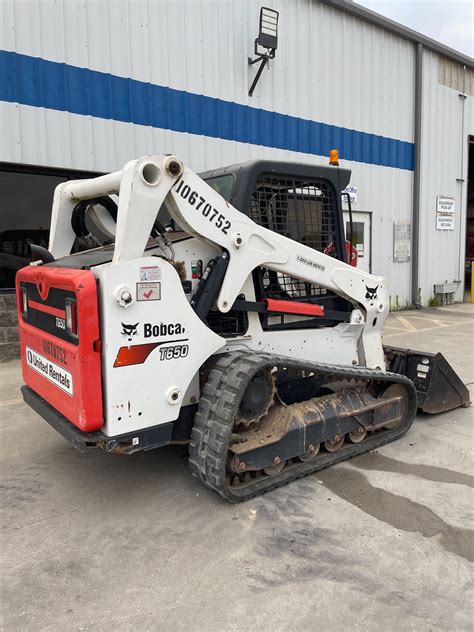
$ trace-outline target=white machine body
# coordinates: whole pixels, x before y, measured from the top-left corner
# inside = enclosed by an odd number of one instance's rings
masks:
[[[97,280],[102,348],[101,354],[104,415],[103,433],[112,437],[176,420],[182,407],[198,403],[200,390],[199,370],[211,356],[231,350],[266,351],[282,356],[348,366],[358,365],[385,370],[381,333],[388,310],[387,280],[367,273],[258,225],[223,199],[216,191],[174,156],[154,155],[127,162],[123,171],[89,180],[73,181],[59,185],[55,192],[49,250],[57,258],[69,255],[75,238],[71,225],[72,210],[78,201],[111,194],[119,195],[115,240],[112,261],[90,268]],[[228,266],[214,308],[225,315],[242,293],[248,301],[255,300],[252,271],[260,266],[331,290],[353,304],[350,320],[332,327],[278,331],[263,331],[258,313],[249,313],[249,326],[244,335],[226,338],[213,332],[195,313],[189,301],[197,283],[193,276],[193,266],[197,260],[205,268],[209,260],[224,252],[228,254]],[[188,236],[173,242],[174,260],[159,246],[146,248],[158,210],[163,206]]]

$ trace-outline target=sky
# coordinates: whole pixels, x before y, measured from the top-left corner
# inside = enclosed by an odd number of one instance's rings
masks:
[[[356,0],[356,2],[374,11],[428,36],[452,48],[472,57],[474,56],[474,0]]]

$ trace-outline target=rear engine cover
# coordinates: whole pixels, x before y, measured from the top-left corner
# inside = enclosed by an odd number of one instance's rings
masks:
[[[16,283],[22,369],[24,382],[76,426],[84,431],[95,431],[103,426],[103,413],[101,375],[100,340],[96,279],[90,271],[44,266],[30,266],[18,271]],[[66,305],[76,302],[77,336],[68,331],[66,317]]]

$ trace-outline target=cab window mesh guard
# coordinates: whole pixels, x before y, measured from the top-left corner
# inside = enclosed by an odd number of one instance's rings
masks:
[[[263,175],[257,178],[252,195],[249,213],[250,218],[258,224],[316,250],[323,252],[332,243],[331,256],[338,257],[337,221],[337,207],[334,191],[329,183],[321,179],[303,180],[297,178]],[[261,286],[267,298],[305,299],[327,295],[327,289],[279,273],[261,268]]]

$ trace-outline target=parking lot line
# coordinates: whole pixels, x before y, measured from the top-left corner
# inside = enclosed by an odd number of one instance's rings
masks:
[[[0,401],[0,408],[20,404],[24,401],[21,398],[17,398],[15,399],[3,401]]]
[[[402,316],[396,316],[396,319],[403,325],[406,330],[411,331],[417,331],[417,328],[406,318]]]

